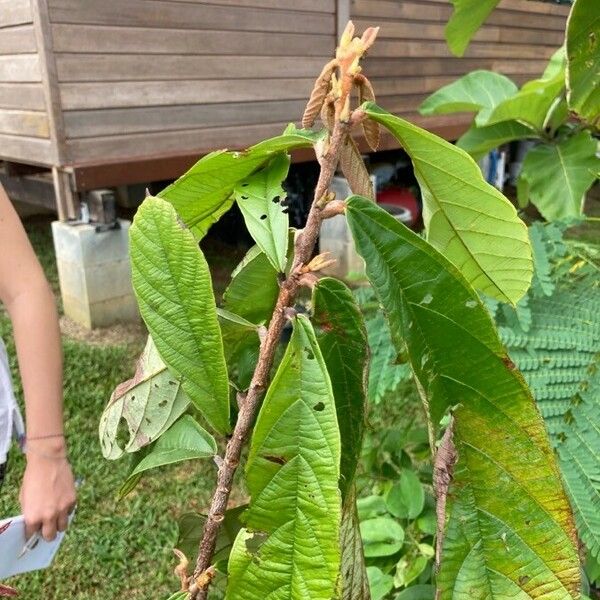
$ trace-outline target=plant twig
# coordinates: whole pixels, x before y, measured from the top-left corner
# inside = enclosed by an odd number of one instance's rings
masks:
[[[319,103],[324,103],[327,96],[325,84],[330,85],[335,107],[335,120],[328,143],[318,154],[320,166],[320,173],[305,227],[296,238],[294,260],[288,277],[281,282],[277,302],[266,333],[263,331],[258,361],[246,396],[239,406],[238,418],[232,435],[227,445],[224,458],[218,469],[217,487],[214,493],[200,544],[196,566],[189,588],[191,600],[206,600],[214,569],[211,565],[219,529],[224,519],[235,473],[239,465],[242,449],[249,436],[263,395],[269,383],[269,375],[285,323],[299,291],[312,267],[323,265],[323,257],[312,266],[310,263],[323,219],[331,215],[327,208],[330,199],[329,190],[344,143],[353,125],[361,119],[350,111],[350,98],[355,78],[360,73],[359,60],[374,42],[378,29],[368,28],[360,39],[354,37],[354,25],[350,22],[346,28],[337,51],[335,63],[339,69],[338,77],[332,72],[333,62],[328,65],[317,82],[318,94],[309,101],[311,118],[320,111]]]
[[[318,202],[327,192],[333,178],[338,162],[342,143],[349,130],[349,124],[338,121],[335,125],[328,151],[323,158],[320,175],[314,194],[314,200],[309,213],[306,225],[299,238],[292,268],[289,276],[281,285],[277,303],[259,354],[257,366],[245,399],[240,408],[237,421],[231,438],[227,445],[224,460],[218,472],[217,485],[211,504],[200,545],[198,558],[190,590],[192,600],[206,600],[208,586],[201,587],[196,583],[210,566],[215,549],[218,531],[224,518],[235,472],[239,464],[243,446],[247,439],[252,426],[263,394],[268,384],[269,374],[286,320],[286,308],[293,306],[299,288],[302,269],[311,259],[320,229],[323,211]]]

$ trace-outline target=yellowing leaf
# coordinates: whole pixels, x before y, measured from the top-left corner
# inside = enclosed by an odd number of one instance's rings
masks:
[[[451,410],[454,416],[454,442],[458,457],[446,502],[446,523],[440,569],[436,578],[439,600],[498,600],[508,598],[554,598],[563,600],[580,598],[580,571],[573,520],[554,456],[540,415],[524,380],[507,357],[488,313],[475,292],[456,269],[431,246],[376,205],[361,197],[350,198],[346,213],[358,252],[366,262],[366,272],[388,317],[397,350],[405,349],[429,413],[432,430],[438,429],[441,417]]]
[[[530,246],[526,226],[518,217],[515,208],[499,191],[485,182],[478,166],[464,151],[436,136],[400,118],[390,114],[373,104],[362,105],[368,115],[389,129],[400,142],[412,161],[423,194],[425,223],[428,241],[458,267],[471,285],[491,296],[507,302],[516,303],[526,292],[530,284],[533,271]]]

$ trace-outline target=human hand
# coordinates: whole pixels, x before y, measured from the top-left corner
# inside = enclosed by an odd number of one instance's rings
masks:
[[[64,440],[59,442],[43,440],[28,442],[27,459],[27,464],[20,492],[20,502],[25,521],[27,539],[41,529],[42,537],[48,542],[55,538],[57,531],[65,531],[68,524],[68,516],[75,506],[76,498],[74,481],[70,465],[66,457],[66,451]]]

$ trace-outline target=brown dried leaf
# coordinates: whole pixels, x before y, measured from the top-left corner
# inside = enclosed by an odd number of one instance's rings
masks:
[[[0,597],[15,597],[19,595],[19,592],[15,589],[11,587],[6,585],[0,584]]]
[[[369,118],[365,118],[362,122],[362,126],[365,138],[370,148],[374,151],[376,151],[379,145],[380,137],[380,128],[379,124]],[[376,100],[373,88],[369,80],[365,76],[361,75],[357,79],[359,94],[359,102],[362,106],[363,102],[370,101],[375,102]]]
[[[348,182],[353,193],[370,199],[374,199],[374,192],[371,179],[357,147],[353,139],[348,136],[343,145],[340,155],[340,166],[344,175]]]
[[[433,476],[433,482],[436,500],[437,525],[436,546],[436,567],[439,567],[444,538],[446,511],[446,500],[449,486],[453,476],[454,469],[458,456],[453,441],[454,424],[452,419],[449,425],[445,431],[435,456]]]
[[[337,65],[336,61],[332,60],[325,66],[316,81],[312,91],[302,119],[302,127],[307,128],[312,127],[317,116],[320,112],[328,92],[332,75]]]

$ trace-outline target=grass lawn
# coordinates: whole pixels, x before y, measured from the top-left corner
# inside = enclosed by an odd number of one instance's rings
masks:
[[[112,600],[116,598],[161,600],[177,589],[178,584],[171,572],[175,563],[172,551],[177,533],[176,519],[184,512],[203,509],[209,499],[216,471],[213,462],[190,464],[147,476],[132,494],[119,504],[115,502],[115,494],[126,475],[128,459],[110,462],[102,458],[97,432],[99,416],[115,385],[132,375],[135,361],[143,344],[143,338],[108,344],[74,340],[64,336],[66,428],[74,474],[83,480],[79,491],[77,516],[52,569],[14,578],[6,582],[20,590],[22,598],[40,597],[49,600]],[[9,459],[9,471],[0,500],[0,517],[19,514],[18,492],[25,461],[15,449]],[[58,285],[49,222],[28,224],[28,232],[48,276],[57,291]],[[0,336],[6,341],[17,383],[17,373],[9,319],[0,309]],[[228,268],[221,250],[216,250],[222,280],[214,282],[219,293]],[[241,254],[230,250],[231,262],[235,263]]]

